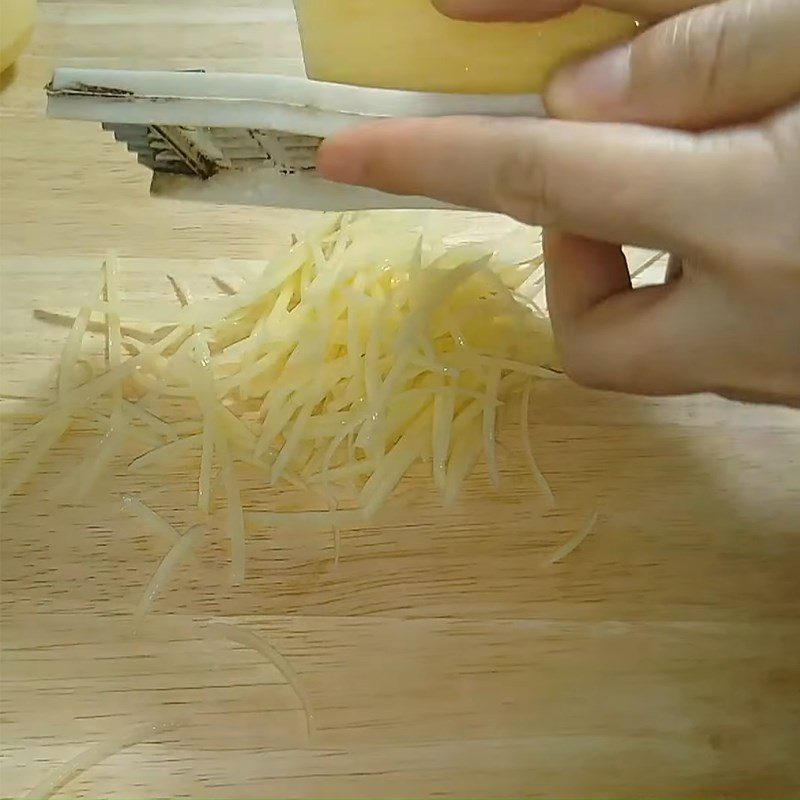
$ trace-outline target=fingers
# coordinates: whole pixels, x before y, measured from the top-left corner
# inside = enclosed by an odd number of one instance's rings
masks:
[[[558,16],[574,10],[582,4],[582,0],[433,0],[435,6],[444,14],[454,18],[475,21],[538,21]],[[595,0],[592,5],[645,17],[649,19],[665,17],[716,0]]]
[[[553,81],[546,97],[549,110],[556,116],[568,119],[627,121],[700,130],[731,123],[752,120],[778,108],[800,96],[800,3],[796,0],[726,0],[673,17],[645,31],[633,41],[561,71]]]
[[[620,247],[550,230],[545,235],[548,305],[565,372],[577,382],[593,388],[638,394],[665,395],[711,392],[737,399],[797,406],[800,401],[800,377],[797,354],[791,346],[797,339],[796,301],[791,292],[775,294],[774,289],[766,290],[767,303],[728,290],[713,270],[701,269],[692,261],[682,264],[682,274],[661,286],[632,290],[626,262]],[[758,319],[748,317],[754,302],[774,312]]]
[[[684,311],[684,297],[679,284],[631,290],[627,263],[620,247],[593,241],[549,230],[545,238],[548,304],[565,371],[577,382],[592,388],[648,395],[688,394],[704,390],[704,381],[698,368],[694,345],[690,336],[691,319]]]
[[[504,213],[528,223],[552,226],[590,238],[682,252],[730,238],[730,226],[718,199],[739,196],[741,204],[757,206],[759,200],[753,191],[752,176],[769,174],[759,148],[715,146],[712,141],[688,134],[626,125],[590,125],[550,120],[500,120],[472,117],[431,120],[402,120],[366,126],[325,142],[317,162],[323,175],[331,180],[368,186],[399,195],[424,195],[457,205]]]
[[[546,97],[552,115],[568,119],[639,122],[699,130],[754,119],[800,97],[800,2],[791,0],[596,0],[595,5],[652,19],[664,20],[627,44],[563,71],[554,81]],[[490,21],[504,20],[519,21],[542,20],[572,11],[580,4],[574,0],[435,0],[435,5],[445,14],[462,19]]]
[[[569,334],[568,328],[602,303],[616,296],[633,290],[627,262],[620,246],[589,240],[552,229],[547,229],[544,236],[546,263],[549,272],[547,276],[548,307],[558,334]]]

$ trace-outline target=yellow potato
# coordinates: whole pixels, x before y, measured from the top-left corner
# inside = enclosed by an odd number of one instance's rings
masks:
[[[36,0],[0,0],[0,72],[4,71],[15,62],[29,41],[33,31],[36,9]]]
[[[437,13],[428,0],[295,0],[308,74],[312,79],[376,87],[424,91],[471,93],[520,93],[541,91],[552,72],[569,59],[633,35],[637,24],[631,17],[587,6],[569,15],[542,23],[510,24],[484,24],[450,20]]]

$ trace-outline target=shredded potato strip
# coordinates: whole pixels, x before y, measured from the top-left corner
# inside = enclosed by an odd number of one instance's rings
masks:
[[[561,562],[574,552],[577,548],[581,546],[585,541],[595,530],[599,522],[600,514],[599,509],[591,515],[580,531],[571,538],[560,548],[553,554],[549,560],[551,564],[557,564]]]
[[[91,320],[91,302],[81,308],[75,318],[61,355],[58,379],[58,395],[60,399],[64,398],[68,392],[75,384],[75,371],[79,360],[84,339]],[[91,301],[97,300],[105,283],[105,276],[101,275],[97,280],[97,284],[90,294]]]
[[[73,416],[93,400],[109,391],[138,367],[146,363],[145,356],[137,356],[129,359],[118,368],[112,369],[80,387],[72,389],[54,406],[51,412],[29,428],[4,442],[0,448],[0,457],[5,458],[37,440],[41,434],[63,420],[67,423],[62,432],[71,424]]]
[[[366,519],[374,516],[402,479],[411,466],[419,459],[421,454],[424,456],[430,448],[431,410],[430,405],[386,455],[361,491],[360,498]]]
[[[241,496],[224,424],[218,424],[217,419],[220,415],[213,374],[211,370],[211,356],[207,342],[200,334],[194,336],[194,350],[195,360],[187,363],[189,382],[196,394],[197,402],[204,415],[203,461],[201,468],[201,509],[207,510],[211,492],[210,471],[211,458],[207,453],[216,451],[222,471],[222,477],[227,496],[228,530],[231,542],[232,582],[237,585],[244,581],[245,567],[245,528]],[[205,434],[210,430],[210,437]]]
[[[490,478],[497,488],[500,484],[500,478],[497,461],[496,443],[497,404],[502,371],[498,368],[493,368],[487,381],[486,394],[484,403],[483,424],[483,431],[484,447]]]
[[[439,392],[433,399],[433,479],[439,491],[444,492],[447,481],[447,463],[450,456],[450,449],[453,427],[453,419],[456,413],[456,397],[454,392]]]
[[[48,800],[61,788],[93,767],[102,763],[115,754],[139,744],[155,739],[163,733],[173,730],[180,726],[176,721],[165,723],[149,723],[135,726],[92,746],[56,768],[39,783],[23,796],[27,800]]]
[[[168,583],[171,577],[177,569],[197,547],[201,539],[208,531],[207,526],[201,524],[193,527],[179,538],[163,559],[148,583],[134,614],[134,625],[137,630],[150,611],[156,599]]]
[[[187,354],[174,359],[174,375],[182,380],[189,389],[189,394],[196,402],[203,416],[203,426],[200,439],[202,445],[200,471],[198,481],[198,507],[203,514],[210,514],[212,501],[212,472],[214,455],[218,437],[218,419],[217,399],[213,387],[213,383],[209,384],[204,368],[195,360],[199,356],[195,353],[191,355]],[[195,347],[199,339],[199,334],[194,334],[193,340]]]
[[[482,427],[479,421],[474,421],[471,425],[465,426],[465,430],[458,437],[454,438],[451,459],[451,466],[447,475],[444,496],[445,505],[453,505],[457,499],[463,483],[476,464],[484,447]],[[480,412],[476,412],[475,416],[476,420]]]
[[[126,495],[123,497],[122,504],[124,509],[140,520],[153,531],[159,535],[171,546],[175,545],[180,541],[181,536],[175,528],[162,517],[136,497]]]
[[[123,353],[120,312],[119,269],[118,261],[115,255],[109,255],[106,259],[104,266],[106,299],[110,308],[106,314],[107,334],[107,356],[109,365],[113,370],[118,368],[122,365]],[[122,425],[122,383],[112,388],[112,429]]]
[[[551,506],[555,505],[555,498],[552,489],[540,469],[534,454],[530,428],[529,415],[532,387],[532,382],[529,378],[526,382],[521,402],[521,410],[520,423],[524,452],[531,473],[537,485],[547,499]]]
[[[34,309],[33,314],[34,319],[52,325],[72,329],[81,314],[72,314],[44,309]],[[139,327],[122,324],[121,329],[122,336],[138,344],[146,344],[151,343],[162,334],[158,331],[147,331]],[[100,323],[89,318],[86,327],[86,333],[106,334],[107,326],[105,322]],[[93,298],[100,295],[105,284],[104,274],[97,282],[97,291],[92,294]],[[95,306],[90,302],[84,308],[90,317]]]
[[[314,724],[314,714],[310,699],[298,675],[286,658],[269,642],[264,638],[242,627],[225,623],[212,623],[209,627],[209,632],[252,650],[260,654],[269,662],[273,664],[294,691],[303,708],[306,718],[307,733],[310,738],[313,734]]]
[[[20,462],[16,465],[11,478],[7,483],[4,481],[0,498],[0,505],[5,505],[9,498],[27,483],[34,476],[42,461],[61,438],[72,424],[72,417],[67,414],[62,414],[56,417],[49,417],[49,423],[44,428],[37,439]]]
[[[147,449],[128,464],[129,471],[169,470],[182,459],[197,459],[197,506],[211,516],[218,486],[225,494],[233,582],[243,581],[245,569],[245,523],[292,526],[299,519],[248,515],[236,468],[254,469],[264,484],[289,485],[324,496],[331,509],[320,518],[333,533],[337,560],[341,528],[377,514],[409,472],[424,464],[445,503],[453,503],[483,452],[492,482],[500,482],[496,439],[506,405],[523,394],[522,425],[527,429],[529,392],[537,380],[559,380],[549,326],[536,305],[544,264],[530,234],[519,231],[514,241],[456,244],[444,237],[445,225],[416,215],[371,214],[323,215],[307,234],[236,291],[217,279],[222,296],[191,303],[186,289],[170,276],[178,302],[149,303],[137,321],[124,320],[118,261],[108,257],[97,289],[74,318],[51,313],[46,321],[71,325],[60,366],[58,398],[51,407],[38,407],[31,426],[2,440],[1,457],[23,453],[2,489],[4,500],[24,486],[62,436],[88,415],[99,427],[101,438],[60,487],[79,502],[110,469],[113,458],[132,442]],[[195,529],[174,541],[156,583],[155,594],[200,533]],[[108,363],[104,368],[85,358],[87,331],[105,334]],[[525,435],[525,456],[541,492],[553,498]],[[128,499],[128,510],[168,537],[170,530]],[[338,503],[358,505],[354,511],[338,512]],[[139,609],[145,614],[152,598]]]
[[[129,468],[130,472],[137,472],[150,467],[166,465],[189,453],[193,449],[201,448],[205,436],[201,433],[182,438],[139,456],[130,463]]]
[[[85,501],[95,487],[98,481],[107,471],[112,461],[130,436],[125,421],[118,421],[117,427],[113,427],[114,423],[112,417],[111,427],[103,436],[94,452],[89,455],[73,475],[67,475],[63,484],[56,491],[56,496],[65,499],[70,499],[72,503],[81,503]]]
[[[222,475],[227,495],[228,529],[231,542],[231,580],[234,585],[239,585],[245,581],[246,557],[245,546],[246,536],[243,509],[239,485],[234,469],[234,464],[230,454],[227,442],[224,438],[218,437],[217,443],[220,460],[222,467]]]
[[[128,402],[123,403],[123,410],[132,418],[138,419],[140,421],[161,440],[166,439],[172,441],[178,441],[178,436],[174,427],[152,413],[140,404]]]

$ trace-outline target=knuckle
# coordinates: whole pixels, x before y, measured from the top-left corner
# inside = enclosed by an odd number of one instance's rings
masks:
[[[665,63],[670,64],[670,84],[684,91],[688,88],[700,104],[735,91],[734,83],[741,74],[741,66],[738,61],[750,52],[748,45],[749,26],[741,24],[731,12],[729,5],[714,3],[680,15],[646,33],[634,46],[633,54],[634,76],[639,70],[644,76],[663,73]],[[737,63],[736,74],[729,68]]]
[[[746,136],[739,133],[714,134],[710,144],[709,155],[719,159],[720,168],[715,172],[714,208],[704,218],[694,235],[694,250],[702,254],[707,266],[718,264],[749,279],[752,275],[752,264],[758,263],[788,277],[798,274],[800,246],[800,105],[794,121],[790,115],[751,129]],[[737,220],[749,220],[747,225],[736,224]]]
[[[772,196],[777,200],[774,217],[779,227],[777,240],[796,268],[799,259],[800,247],[800,102],[797,107],[787,116],[769,124],[766,129],[766,136],[773,169],[774,189]]]
[[[495,170],[493,191],[495,207],[500,211],[525,223],[548,226],[553,218],[554,204],[552,194],[552,183],[547,159],[542,156],[531,137],[519,136],[503,153]]]
[[[698,15],[694,31],[687,38],[686,56],[688,65],[697,82],[701,96],[708,98],[716,97],[724,87],[726,73],[725,69],[732,36],[728,15],[720,11],[719,7],[712,7],[711,11]]]
[[[585,388],[603,391],[608,391],[618,388],[617,384],[612,375],[607,369],[603,361],[595,358],[579,339],[573,337],[569,337],[560,341],[560,360],[563,371],[573,382]]]
[[[587,330],[586,334],[568,338],[561,342],[561,362],[564,373],[577,384],[588,389],[639,395],[652,395],[671,394],[678,386],[677,377],[665,374],[657,356],[642,342],[617,337],[607,340],[598,331],[595,337]]]

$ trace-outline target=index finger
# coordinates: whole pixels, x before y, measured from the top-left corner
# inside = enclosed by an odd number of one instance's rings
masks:
[[[575,10],[582,4],[582,0],[433,0],[434,6],[445,15],[458,19],[477,21],[539,21],[559,16]],[[717,2],[717,0],[593,0],[592,5],[612,10],[652,19],[664,18],[699,6]]]
[[[700,249],[730,236],[730,211],[736,201],[748,207],[734,210],[745,219],[759,216],[753,176],[768,174],[764,153],[745,138],[740,148],[692,134],[620,124],[588,124],[555,120],[468,118],[401,120],[365,126],[326,141],[320,152],[319,167],[325,177],[340,182],[364,185],[401,195],[425,195],[457,205],[504,213],[528,223],[555,227],[589,238],[683,252],[692,247]]]

